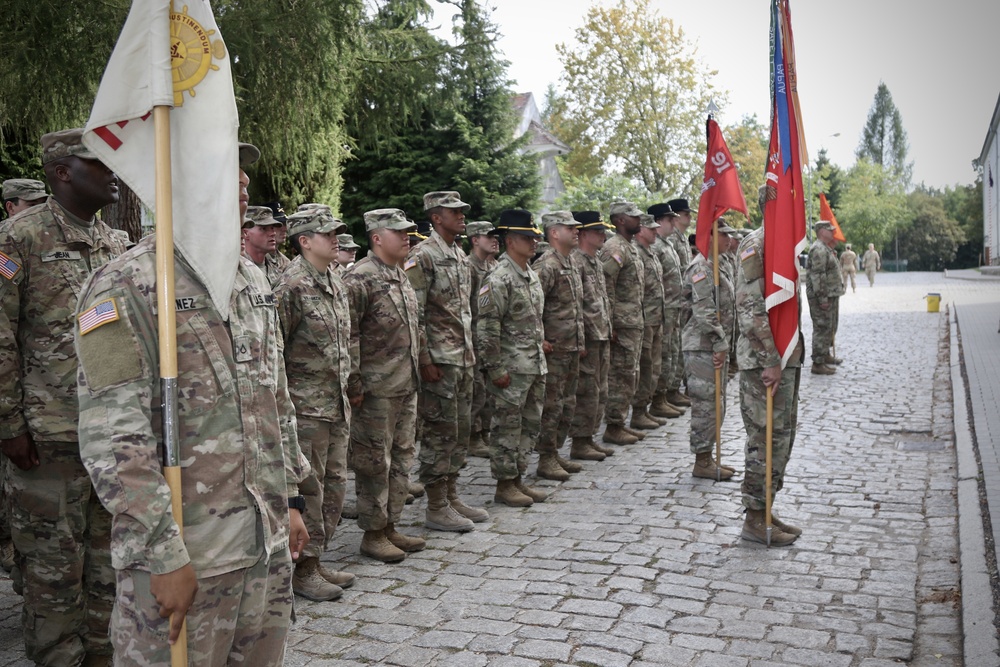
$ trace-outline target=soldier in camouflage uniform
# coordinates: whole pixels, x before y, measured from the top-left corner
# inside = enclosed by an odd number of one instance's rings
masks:
[[[852,244],[846,244],[845,248],[840,257],[840,261],[844,283],[845,294],[849,280],[853,292],[856,292],[856,285],[857,263],[858,257],[852,248]]]
[[[474,341],[478,320],[478,293],[490,271],[497,265],[496,256],[499,250],[499,241],[494,226],[489,221],[479,221],[466,224],[466,233],[472,247],[469,256],[471,282],[470,301]],[[493,399],[486,387],[486,376],[481,364],[481,351],[477,341],[475,350],[477,361],[474,376],[473,396],[470,416],[471,428],[469,455],[489,459],[489,433],[493,410]]]
[[[271,209],[265,206],[250,206],[247,210],[247,216],[254,222],[254,226],[243,231],[244,243],[244,256],[251,260],[266,276],[270,285],[274,288],[279,283],[283,268],[282,264],[277,258],[277,230],[284,224],[274,219]]]
[[[23,629],[27,657],[42,665],[107,664],[111,651],[107,632],[114,595],[114,577],[109,550],[111,520],[94,493],[80,458],[77,423],[79,414],[76,393],[77,358],[72,346],[77,296],[89,273],[126,251],[119,238],[95,215],[102,206],[118,201],[117,177],[81,143],[82,129],[49,133],[42,137],[42,163],[54,195],[43,204],[29,209],[0,224],[0,443],[0,449],[9,461],[7,483],[11,506],[11,531],[24,583]]]
[[[417,295],[420,321],[425,333],[426,343],[420,354],[422,382],[418,408],[421,422],[420,480],[429,495],[424,525],[433,530],[465,532],[473,529],[473,524],[487,520],[489,516],[485,509],[466,506],[457,495],[457,482],[461,468],[465,465],[471,430],[471,413],[475,359],[472,331],[470,267],[468,257],[456,240],[457,235],[465,231],[464,212],[470,208],[454,190],[424,194],[424,209],[434,228],[430,237],[412,249],[403,268]]]
[[[570,211],[556,211],[541,215],[541,224],[551,247],[531,265],[538,276],[544,295],[543,318],[544,340],[543,346],[546,354],[546,390],[539,439],[535,447],[539,455],[537,476],[557,481],[567,481],[570,473],[582,471],[581,464],[565,460],[557,452],[567,438],[574,413],[581,354],[585,353],[582,306],[582,285],[580,271],[570,254],[577,245],[578,224]]]
[[[44,183],[33,179],[10,179],[3,181],[1,188],[3,205],[7,217],[11,217],[28,208],[43,203],[47,196]]]
[[[282,664],[292,607],[291,563],[309,540],[299,510],[298,484],[308,473],[308,463],[299,452],[282,359],[282,335],[273,295],[264,275],[248,259],[240,258],[227,314],[222,312],[179,250],[174,261],[177,321],[177,426],[182,473],[183,539],[171,511],[171,494],[161,471],[161,381],[158,370],[155,237],[146,237],[134,250],[96,270],[81,292],[75,348],[79,357],[80,451],[97,495],[114,517],[111,547],[118,592],[110,628],[118,664],[164,667],[171,663],[167,638],[176,639],[187,614],[190,664],[215,665],[238,663]],[[238,220],[218,221],[221,239],[235,243]]]
[[[478,341],[483,352],[482,362],[490,382],[488,387],[496,402],[491,431],[491,472],[497,483],[494,501],[515,507],[524,507],[546,500],[546,493],[525,485],[522,477],[527,468],[528,457],[538,437],[545,390],[546,358],[543,350],[544,336],[542,317],[544,297],[537,275],[528,264],[542,235],[534,225],[531,213],[523,210],[505,210],[500,215],[497,228],[503,235],[506,251],[478,293],[480,311],[477,326]]]
[[[716,381],[716,369],[720,370],[721,415],[717,418],[724,420],[730,341],[735,334],[733,285],[727,271],[720,270],[724,260],[720,251],[719,287],[716,293],[711,257],[696,256],[685,273],[684,293],[690,304],[691,315],[682,332],[682,348],[685,359],[686,382],[691,403],[690,449],[696,458],[692,474],[696,477],[725,480],[731,478],[735,470],[714,460],[716,417],[715,403]],[[716,227],[719,247],[728,249],[729,235],[735,231],[720,220]]]
[[[772,483],[772,497],[782,488],[785,470],[793,446],[797,422],[798,392],[804,343],[800,332],[796,347],[784,368],[775,344],[765,304],[764,255],[764,234],[762,227],[750,233],[742,242],[738,250],[739,266],[735,291],[737,317],[740,334],[738,342],[738,361],[740,368],[741,411],[747,435],[745,450],[745,474],[742,486],[742,504],[748,510],[742,533],[743,539],[766,543],[765,510],[767,391],[773,392]],[[800,529],[782,522],[772,514],[771,544],[775,546],[790,544],[801,533]]]
[[[664,301],[663,306],[663,324],[660,371],[649,412],[654,417],[671,419],[682,416],[686,411],[684,407],[671,403],[668,396],[678,396],[681,378],[676,369],[683,366],[677,361],[681,357],[680,342],[680,313],[685,304],[683,292],[683,273],[680,260],[671,240],[674,232],[673,220],[677,217],[666,203],[657,203],[646,210],[660,226],[656,231],[657,235],[651,249],[661,265]]]
[[[407,494],[408,473],[413,462],[416,422],[419,354],[424,344],[423,329],[419,326],[417,297],[399,266],[409,250],[408,231],[414,227],[400,209],[377,209],[363,214],[371,252],[345,273],[343,280],[349,291],[351,316],[351,372],[346,391],[353,409],[349,461],[355,475],[359,525],[364,531],[360,552],[383,562],[396,562],[425,546],[424,540],[399,533],[395,528],[400,518]]]
[[[831,352],[839,318],[839,299],[845,292],[839,261],[833,249],[835,243],[832,222],[820,220],[813,225],[817,236],[809,251],[807,282],[807,294],[813,326],[812,345],[812,362],[811,373],[829,375],[836,372],[835,366],[840,364],[842,360],[833,356]]]
[[[869,244],[868,248],[864,254],[862,261],[862,267],[865,272],[871,287],[873,287],[877,271],[881,269],[881,259],[879,254],[875,249],[874,244]]]
[[[613,444],[633,444],[645,434],[626,427],[625,423],[630,404],[635,393],[644,324],[643,311],[644,288],[642,260],[633,238],[640,228],[641,211],[630,201],[613,202],[610,209],[610,219],[616,230],[615,235],[608,240],[598,253],[605,273],[612,326],[607,408],[605,413],[606,429],[603,437],[604,441]]]
[[[295,567],[292,583],[296,594],[315,601],[339,599],[343,588],[353,584],[355,576],[349,573],[327,570],[319,561],[339,522],[346,491],[346,473],[351,411],[345,389],[351,366],[350,351],[351,320],[346,287],[333,270],[339,248],[336,232],[346,230],[346,225],[325,211],[316,209],[293,214],[288,220],[291,244],[300,253],[283,273],[275,292],[285,345],[284,356],[289,393],[295,407],[299,447],[311,467],[310,477],[302,489],[305,500],[304,520],[311,539]]]
[[[360,248],[355,242],[352,235],[348,233],[337,234],[339,246],[337,261],[334,267],[335,271],[345,270],[351,267],[355,262],[356,251]]]
[[[662,357],[662,340],[664,316],[664,299],[662,266],[658,255],[654,254],[652,246],[657,236],[656,230],[659,226],[651,214],[641,214],[641,228],[635,238],[643,266],[644,299],[643,304],[644,325],[636,393],[632,400],[632,410],[631,427],[638,429],[654,429],[666,423],[667,418],[654,416],[649,413],[649,407],[661,369]]]
[[[276,241],[276,248],[274,252],[269,255],[275,264],[278,276],[287,268],[290,263],[289,259],[282,251],[285,246],[288,230],[287,226],[288,222],[288,218],[280,202],[270,202],[264,205],[272,211],[272,217],[281,224],[276,229],[275,243]]]
[[[674,231],[669,239],[680,263],[680,272],[682,277],[693,258],[692,250],[687,233],[691,223],[691,211],[687,199],[679,198],[668,201],[667,204],[675,215],[672,219]],[[678,320],[678,325],[675,331],[675,342],[678,352],[670,381],[668,385],[667,399],[672,405],[682,408],[689,407],[691,403],[690,398],[684,393],[680,391],[680,385],[685,376],[684,365],[684,357],[681,351],[681,335],[683,328],[690,316],[690,311],[688,302],[682,299]]]

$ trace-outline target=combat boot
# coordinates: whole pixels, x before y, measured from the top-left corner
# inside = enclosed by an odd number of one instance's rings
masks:
[[[457,486],[458,474],[452,474],[447,479],[447,494],[448,502],[454,510],[474,523],[478,523],[483,522],[489,519],[489,514],[485,509],[479,508],[474,508],[466,505],[462,502],[457,493]]]
[[[771,516],[771,522],[773,526],[776,526],[784,532],[797,537],[802,534],[801,528],[787,524],[780,520],[772,511]]]
[[[15,563],[15,549],[12,541],[6,539],[0,547],[0,566],[5,572],[9,573],[13,570]]]
[[[344,589],[351,587],[356,579],[356,575],[348,572],[328,569],[320,562],[318,569],[319,574],[330,583]]]
[[[297,595],[313,601],[328,601],[340,598],[343,592],[340,587],[329,582],[320,574],[318,557],[307,557],[295,564],[292,582],[293,592]]]
[[[352,520],[356,520],[358,517],[358,511],[356,501],[351,501],[349,502],[345,502],[341,512],[341,520],[347,519]]]
[[[568,472],[560,466],[554,453],[541,453],[539,459],[536,472],[537,476],[546,479],[557,481],[565,481],[569,480],[570,476]]]
[[[843,364],[843,359],[827,354],[824,359],[824,363],[827,365],[833,365],[835,366]]]
[[[630,426],[630,430],[640,429],[647,430],[651,430],[661,427],[660,423],[654,420],[640,408],[635,408],[633,411]]]
[[[614,452],[613,448],[603,446],[599,443],[592,437],[588,439],[589,441],[589,446],[596,451],[608,457],[613,456]]]
[[[741,534],[742,539],[767,545],[767,536],[764,510],[753,510],[747,509],[746,518]],[[772,523],[770,546],[786,546],[795,542],[796,536],[785,532]]]
[[[98,654],[87,652],[83,660],[80,664],[80,667],[112,667],[113,663],[113,655]]]
[[[407,492],[415,498],[423,497],[425,494],[425,489],[423,484],[416,482],[408,481],[408,485]]]
[[[681,416],[685,413],[669,403],[665,396],[657,396],[654,400],[649,410],[649,414],[655,417],[670,419],[676,418]]]
[[[469,447],[468,456],[488,459],[490,455],[488,446],[482,433],[477,433],[472,435]]]
[[[644,409],[644,413],[645,417],[655,422],[661,426],[666,424],[669,418],[663,417],[659,417],[651,414],[650,410],[648,409]]]
[[[548,494],[539,489],[527,486],[523,481],[523,477],[519,475],[514,481],[515,487],[523,494],[529,497],[534,502],[543,502],[548,498]]]
[[[384,532],[386,539],[395,547],[407,553],[411,553],[420,551],[424,549],[426,545],[425,540],[419,537],[411,536],[403,534],[395,530],[394,524],[388,523]]]
[[[832,366],[828,366],[820,362],[814,361],[811,367],[811,374],[827,375],[831,375],[835,374],[836,370]]]
[[[692,474],[695,477],[716,480],[728,480],[733,476],[734,471],[726,467],[717,466],[710,452],[706,452],[697,454]]]
[[[624,425],[623,429],[637,439],[637,441],[641,441],[645,439],[646,435],[645,431],[634,428],[628,425]]]
[[[683,393],[678,390],[674,390],[667,393],[667,401],[674,406],[681,407],[689,407],[691,403],[690,399]]]
[[[517,487],[515,479],[507,479],[505,480],[498,480],[494,498],[495,502],[504,504],[511,507],[528,507],[532,505],[534,501],[531,497],[525,494]]]
[[[607,456],[593,447],[590,438],[581,438],[577,437],[572,440],[570,455],[571,459],[594,461],[603,461]]]
[[[635,444],[638,440],[638,438],[626,430],[624,425],[614,425],[608,424],[603,435],[603,441],[610,444],[627,445]]]
[[[566,459],[557,452],[556,455],[556,459],[560,467],[570,474],[574,474],[583,471],[583,465]]]
[[[360,551],[362,554],[386,563],[392,563],[404,560],[406,554],[400,549],[391,543],[386,536],[386,529],[365,531],[360,547]]]
[[[444,478],[426,486],[428,503],[425,515],[425,526],[429,529],[448,532],[467,532],[473,530],[474,526],[472,521],[459,513],[449,504],[447,497],[447,482]]]

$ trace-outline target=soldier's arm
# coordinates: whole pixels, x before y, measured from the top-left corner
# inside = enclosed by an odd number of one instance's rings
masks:
[[[282,280],[274,290],[281,329],[284,340],[290,340],[302,320],[302,305],[300,296],[297,289]]]
[[[735,292],[737,321],[740,334],[746,339],[751,351],[757,358],[759,367],[766,368],[777,366],[782,362],[775,345],[765,304],[763,270],[759,257],[752,257],[742,261],[738,269]]]
[[[721,352],[729,349],[728,337],[721,325],[719,317],[712,274],[707,267],[701,267],[696,271],[692,271],[689,280],[691,288],[691,318],[699,329],[711,342],[713,352]]]
[[[477,325],[477,335],[482,353],[479,358],[491,381],[497,380],[507,374],[501,350],[500,340],[501,334],[501,320],[507,308],[507,287],[504,282],[495,278],[495,273],[486,278],[479,294],[480,315]]]
[[[824,282],[823,275],[827,268],[827,261],[820,247],[814,245],[810,250],[808,258],[808,278],[813,294],[820,304],[826,303],[828,299]]]
[[[404,265],[406,275],[417,296],[419,329],[426,332],[426,307],[430,286],[433,282],[434,274],[433,260],[418,248],[413,248]],[[421,341],[419,357],[419,363],[421,367],[431,365],[432,363],[425,335]]]
[[[349,398],[354,406],[353,401],[364,395],[364,389],[360,373],[360,326],[366,312],[368,303],[368,297],[364,281],[361,275],[351,272],[345,276],[344,281],[347,291],[351,322],[351,332],[349,340],[350,360],[350,374],[347,381],[346,390]]]
[[[299,447],[294,405],[288,392],[287,379],[284,360],[284,338],[279,325],[276,329],[276,343],[278,347],[276,367],[273,371],[277,381],[276,386],[276,399],[282,443],[285,454],[284,458],[286,471],[287,497],[293,497],[299,495],[299,486],[309,475],[311,466]]]
[[[12,439],[27,433],[27,427],[22,408],[23,398],[17,337],[23,286],[25,279],[25,260],[15,242],[9,222],[0,226],[0,260],[3,264],[3,272],[0,276],[0,440]]]
[[[613,253],[609,252],[606,257],[601,258],[603,271],[605,275],[607,292],[609,303],[609,318],[610,316],[613,330],[614,322],[614,313],[616,304],[617,290],[617,282],[622,266],[623,259],[620,250]],[[618,256],[617,260],[614,255]]]

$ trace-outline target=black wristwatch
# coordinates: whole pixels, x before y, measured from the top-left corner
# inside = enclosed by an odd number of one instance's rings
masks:
[[[304,513],[306,508],[306,502],[304,496],[300,495],[288,498],[288,505],[289,509],[297,509],[300,513]]]

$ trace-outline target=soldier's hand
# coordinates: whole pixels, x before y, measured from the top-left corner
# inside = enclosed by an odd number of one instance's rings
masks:
[[[712,357],[713,363],[713,367],[717,369],[723,368],[724,363],[730,353],[726,352],[713,352]]]
[[[495,380],[493,380],[493,384],[497,387],[502,389],[507,388],[510,384],[511,379],[509,374],[505,372],[504,376],[503,376]]]
[[[359,408],[362,404],[364,400],[364,394],[362,393],[357,396],[353,397],[349,397],[349,403],[352,408]]]
[[[424,382],[434,383],[439,381],[443,378],[443,374],[439,367],[433,363],[425,366],[421,366],[420,370],[421,376]]]
[[[824,311],[826,311],[830,309],[831,304],[828,301],[827,303],[823,303],[819,304],[820,309]]]
[[[542,345],[542,349],[544,354],[549,354],[554,350],[553,345],[546,340],[543,340]]]
[[[150,589],[159,607],[159,617],[164,618],[170,618],[169,642],[172,646],[179,637],[183,621],[194,599],[198,586],[194,568],[188,564],[178,569],[162,575],[151,575],[151,582]]]
[[[588,350],[585,348],[581,348],[580,351],[579,355],[581,359],[586,358],[588,354]]]
[[[775,366],[766,368],[762,371],[762,380],[764,385],[769,388],[772,396],[774,395],[781,378],[781,367],[780,364]]]
[[[611,342],[616,343],[618,342],[618,337],[616,332],[612,330],[611,335],[611,339],[610,337]]]
[[[305,546],[309,543],[310,538],[299,510],[290,508],[289,513],[290,524],[289,543],[292,559],[297,560]]]
[[[0,451],[20,469],[26,471],[38,466],[40,463],[37,450],[33,440],[28,432],[13,438],[0,440]]]

